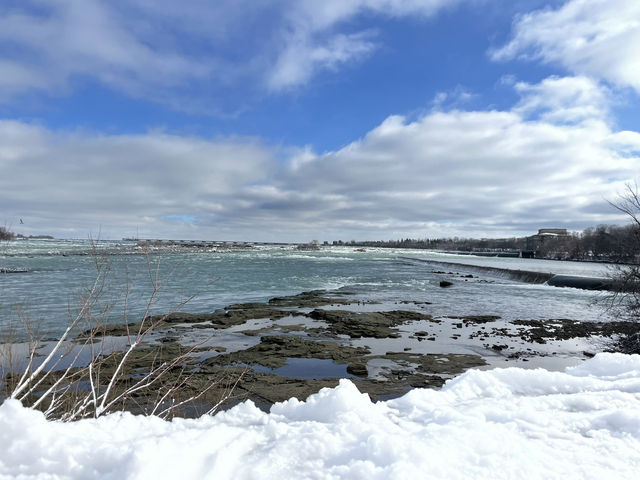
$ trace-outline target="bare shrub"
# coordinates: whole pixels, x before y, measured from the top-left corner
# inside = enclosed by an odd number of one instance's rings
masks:
[[[7,329],[4,341],[0,346],[0,363],[5,369],[1,377],[0,396],[4,388],[5,397],[19,400],[26,406],[43,411],[46,417],[66,421],[89,417],[96,418],[111,412],[125,410],[168,418],[193,404],[214,388],[217,393],[217,401],[205,403],[206,409],[199,413],[212,413],[228,398],[241,376],[235,372],[231,376],[211,375],[201,376],[191,362],[197,347],[149,345],[148,338],[169,316],[182,308],[192,297],[183,298],[171,311],[163,315],[150,315],[162,285],[159,276],[159,264],[152,264],[147,254],[147,275],[152,288],[144,312],[137,323],[129,323],[128,307],[132,286],[128,275],[123,293],[124,299],[120,343],[117,347],[106,343],[114,327],[105,320],[108,307],[100,302],[106,287],[110,265],[109,258],[99,255],[93,243],[96,275],[91,285],[79,294],[77,310],[71,315],[65,331],[54,342],[43,342],[26,317],[19,315],[20,325],[26,332],[28,339],[27,343],[16,343],[15,324]],[[17,358],[26,359],[26,365],[16,374]],[[41,357],[39,352],[44,349],[46,353]],[[23,352],[15,352],[21,346]]]
[[[640,254],[640,197],[637,184],[627,184],[625,191],[616,203],[608,202],[614,207],[628,216],[631,221],[631,227],[633,232],[632,253],[629,257],[631,259],[628,264],[615,266],[610,275],[614,288],[606,300],[609,308],[616,310],[619,314],[635,322],[640,323]],[[640,333],[636,333],[620,340],[619,348],[626,353],[640,353]]]
[[[11,240],[13,239],[15,235],[5,227],[1,226],[0,227],[0,241],[6,241]]]

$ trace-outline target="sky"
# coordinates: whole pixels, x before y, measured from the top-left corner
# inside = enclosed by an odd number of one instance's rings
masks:
[[[623,224],[627,220],[610,205],[640,174],[640,2],[634,0],[208,0],[4,0],[0,5],[0,224],[22,235],[47,234],[62,238],[119,238],[124,237],[260,241],[359,240],[449,237],[503,237],[532,234],[544,226],[580,230],[598,224]]]

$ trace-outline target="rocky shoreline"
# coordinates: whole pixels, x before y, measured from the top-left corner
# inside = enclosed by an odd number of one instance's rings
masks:
[[[579,362],[602,350],[614,349],[617,338],[638,333],[640,326],[629,322],[582,322],[566,319],[533,320],[523,319],[508,322],[496,316],[434,317],[421,311],[430,303],[401,300],[391,305],[359,300],[351,291],[337,290],[304,292],[293,296],[272,298],[269,302],[236,304],[211,313],[197,314],[180,312],[150,318],[155,324],[154,330],[129,359],[123,372],[124,380],[138,378],[159,362],[170,362],[181,359],[179,368],[172,368],[162,380],[164,384],[181,384],[172,401],[179,402],[206,389],[196,403],[180,410],[183,416],[197,416],[228,396],[221,408],[249,398],[262,408],[293,397],[303,400],[323,387],[335,387],[340,378],[350,377],[361,391],[378,400],[399,396],[414,388],[438,388],[447,380],[471,368],[490,368],[498,366],[550,366],[556,369]],[[123,345],[127,325],[106,325],[92,341]],[[124,409],[143,414],[154,401],[154,392],[140,393]],[[116,352],[102,368],[105,379],[113,371],[120,354]],[[75,341],[87,340],[81,333]],[[135,329],[139,324],[131,323],[128,329]]]

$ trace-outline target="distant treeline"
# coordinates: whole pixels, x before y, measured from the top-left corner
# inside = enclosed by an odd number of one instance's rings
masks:
[[[615,225],[600,225],[596,227],[591,227],[580,233],[575,233],[566,237],[552,237],[541,244],[538,251],[542,258],[564,258],[580,260],[597,260],[619,262],[636,263],[640,258],[640,231],[636,225],[619,226]]]
[[[54,237],[49,235],[31,235],[27,236],[20,234],[16,234],[10,231],[5,227],[0,227],[0,241],[4,241],[18,239],[54,239]]]
[[[621,262],[634,263],[640,259],[640,232],[636,226],[600,225],[586,229],[582,232],[573,232],[566,235],[535,235],[527,237],[516,237],[495,239],[451,238],[417,239],[406,239],[383,241],[352,241],[348,242],[334,241],[333,245],[350,245],[360,247],[378,247],[428,249],[476,253],[509,252],[534,252],[536,258]]]

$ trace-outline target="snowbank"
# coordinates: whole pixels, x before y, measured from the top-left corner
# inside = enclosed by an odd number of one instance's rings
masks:
[[[24,408],[16,401],[6,401],[0,408],[0,478],[76,478],[80,479],[165,478],[223,479],[306,478],[403,479],[412,478],[636,478],[640,469],[640,355],[602,354],[564,373],[513,368],[468,372],[447,383],[443,390],[414,390],[401,398],[374,404],[349,381],[343,380],[336,389],[325,389],[301,403],[294,399],[275,405],[268,415],[248,402],[212,417],[169,422],[122,413],[68,424],[46,421],[39,413]]]

